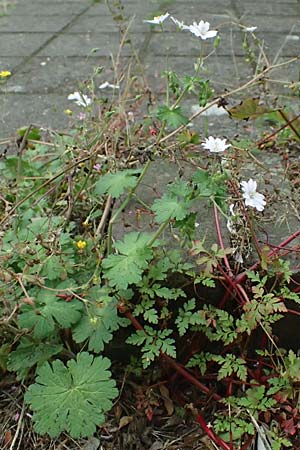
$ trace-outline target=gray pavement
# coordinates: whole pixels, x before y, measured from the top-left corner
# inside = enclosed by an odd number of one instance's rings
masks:
[[[257,36],[263,41],[263,47],[271,62],[278,62],[300,54],[300,0],[271,0],[267,2],[256,0],[112,0],[103,1],[83,0],[16,0],[12,2],[0,0],[0,70],[10,70],[12,75],[0,83],[0,139],[13,135],[18,127],[32,123],[45,127],[60,129],[67,127],[69,119],[64,112],[67,108],[81,111],[67,100],[67,96],[79,88],[85,89],[85,83],[93,74],[95,67],[100,66],[105,68],[96,78],[96,96],[101,94],[97,87],[104,81],[114,82],[111,55],[117,55],[121,35],[120,28],[125,28],[131,20],[131,41],[145,69],[145,73],[153,90],[160,94],[165,88],[159,73],[166,68],[166,54],[170,66],[181,73],[191,72],[194,59],[199,53],[199,41],[186,33],[178,33],[172,23],[165,24],[166,33],[162,34],[158,28],[152,28],[142,20],[167,11],[186,23],[201,19],[210,21],[212,28],[218,27],[221,40],[221,45],[207,62],[206,76],[214,80],[216,91],[235,86],[252,76],[253,68],[245,63],[245,57],[242,45],[242,33],[232,22],[241,23],[247,26],[257,26]],[[284,81],[299,81],[299,65],[297,61],[288,69],[281,70],[276,76],[282,81],[279,85],[284,87]],[[122,51],[122,58],[126,60],[132,56],[132,46],[125,44]],[[210,51],[213,45],[207,42],[206,51]]]

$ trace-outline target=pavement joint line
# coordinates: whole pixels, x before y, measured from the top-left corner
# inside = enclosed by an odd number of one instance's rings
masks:
[[[30,60],[36,56],[46,47],[61,34],[62,34],[72,25],[84,14],[94,5],[90,4],[79,13],[76,15],[65,25],[58,31],[53,33],[51,37],[44,43],[29,55],[24,58],[14,69],[14,71],[11,78],[15,75],[14,74],[18,73],[19,69],[24,67]],[[28,34],[34,34],[34,32],[30,32],[32,33],[25,33]]]

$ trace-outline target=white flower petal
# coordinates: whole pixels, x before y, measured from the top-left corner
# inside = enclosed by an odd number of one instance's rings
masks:
[[[234,257],[235,261],[241,264],[244,262],[243,259],[242,255],[238,252],[237,251],[234,255]]]
[[[99,89],[105,89],[107,88],[118,89],[121,87],[118,85],[111,84],[107,81],[103,82],[99,87]]]
[[[245,205],[248,206],[252,207],[256,209],[261,212],[264,208],[266,204],[265,198],[263,194],[256,192],[257,187],[257,183],[254,179],[249,179],[248,182],[244,181],[240,182],[242,189],[243,193],[243,197],[245,201]]]
[[[214,38],[217,34],[218,32],[215,30],[209,30],[211,31],[207,31],[202,37],[202,39],[206,40],[206,39],[210,38]]]
[[[159,16],[157,16],[150,20],[143,20],[143,22],[158,25],[156,24],[161,24],[171,15],[168,13],[166,13]]]
[[[249,32],[254,32],[257,28],[257,26],[252,26],[254,27],[246,27],[245,26],[244,31]]]
[[[199,37],[204,40],[214,37],[218,34],[217,30],[211,30],[209,31],[210,26],[210,22],[204,22],[202,19],[198,24],[195,22],[187,28],[192,33],[196,36]]]
[[[202,145],[203,147],[213,153],[219,153],[224,152],[229,146],[230,148],[230,144],[226,144],[226,139],[215,138],[211,136],[208,137]]]
[[[86,95],[82,94],[78,92],[74,92],[67,97],[69,101],[70,100],[73,101],[79,106],[87,107],[91,102],[91,99]]]

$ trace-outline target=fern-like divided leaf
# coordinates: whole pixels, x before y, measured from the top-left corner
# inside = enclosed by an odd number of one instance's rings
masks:
[[[109,358],[95,357],[85,352],[77,355],[77,360],[68,360],[67,367],[59,360],[55,360],[52,364],[46,363],[37,369],[36,383],[30,386],[25,395],[25,400],[31,407],[34,412],[33,417],[35,430],[40,434],[48,434],[52,437],[58,436],[61,432],[66,431],[74,438],[89,437],[93,435],[97,426],[105,422],[104,413],[112,407],[112,400],[119,394],[115,386],[115,381],[111,379],[111,374],[109,370],[110,364]]]

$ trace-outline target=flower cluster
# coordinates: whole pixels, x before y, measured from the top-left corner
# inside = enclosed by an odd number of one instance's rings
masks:
[[[175,18],[168,13],[167,13],[157,16],[152,19],[148,20],[144,20],[144,22],[149,23],[153,25],[161,25],[169,16],[171,20],[177,25],[179,29],[184,30],[188,30],[197,37],[201,38],[203,40],[210,39],[208,38],[213,38],[217,35],[218,31],[216,30],[210,30],[210,23],[200,20],[198,24],[195,20],[192,25],[186,25],[181,21]]]
[[[266,204],[265,198],[263,194],[257,192],[257,182],[251,178],[247,181],[242,181],[241,186],[243,194],[242,195],[245,201],[245,205],[255,208],[259,212],[263,211]],[[215,138],[211,136],[209,136],[202,145],[206,149],[213,153],[223,153],[231,145],[226,143],[226,139]],[[230,223],[227,226],[230,232]],[[231,214],[233,215],[232,209]],[[233,205],[230,206],[233,208]]]

